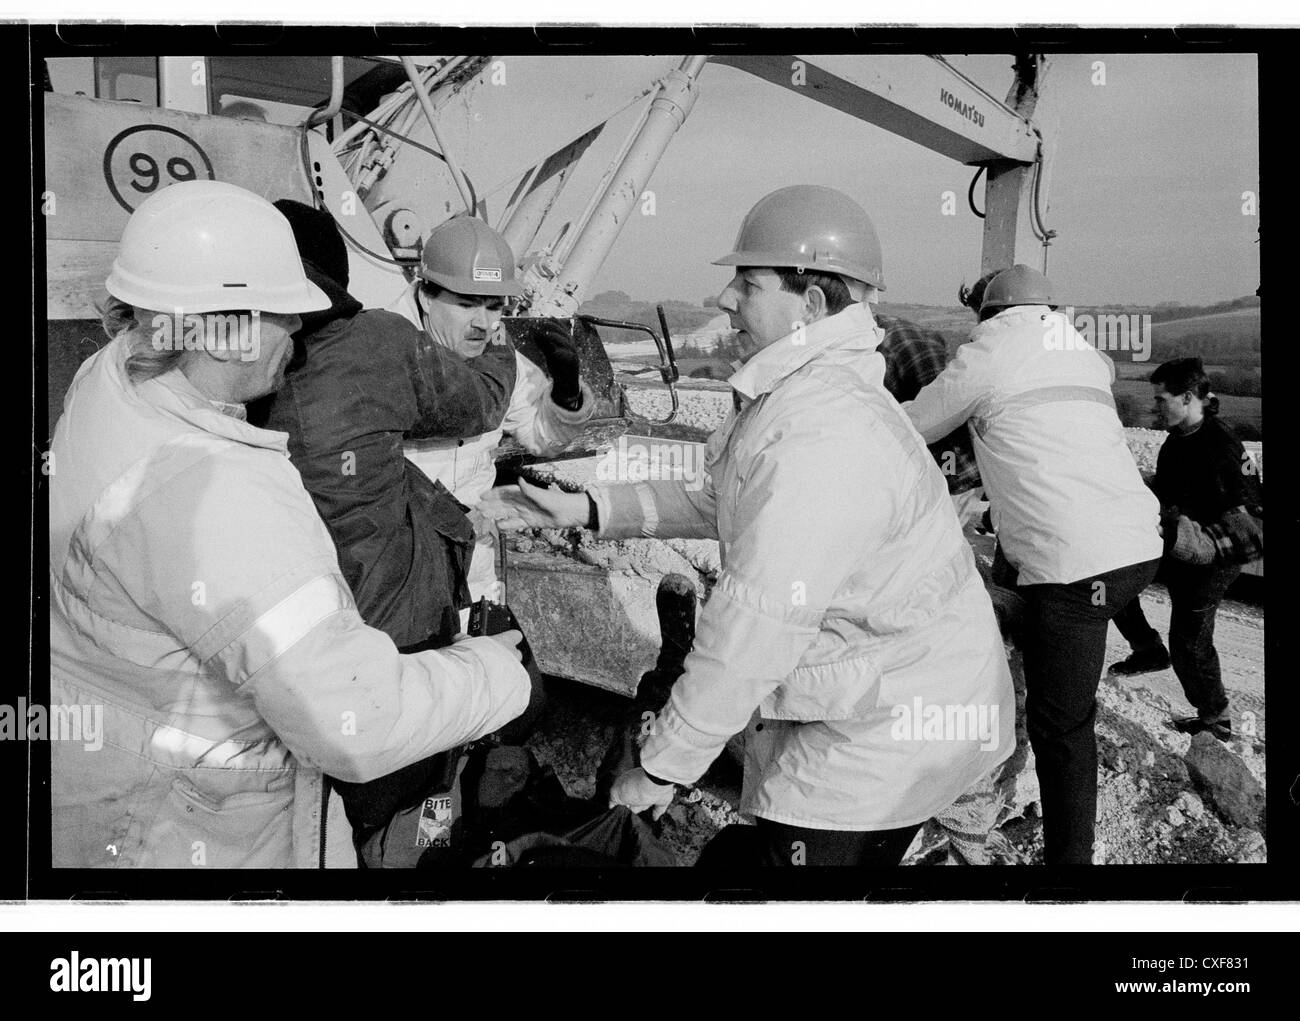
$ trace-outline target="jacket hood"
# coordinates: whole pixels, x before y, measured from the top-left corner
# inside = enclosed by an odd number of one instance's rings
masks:
[[[295,341],[306,341],[323,327],[340,318],[350,318],[362,310],[362,304],[349,293],[346,288],[314,264],[311,260],[304,258],[303,265],[308,279],[322,289],[330,301],[330,307],[324,310],[301,314],[302,326],[294,336]]]
[[[304,269],[309,280],[325,291],[330,303],[328,309],[302,314],[302,327],[295,335],[295,359],[301,356],[302,342],[324,326],[337,319],[354,315],[363,307],[348,293],[349,277],[348,252],[337,224],[330,212],[290,199],[280,199],[273,204],[289,222]]]

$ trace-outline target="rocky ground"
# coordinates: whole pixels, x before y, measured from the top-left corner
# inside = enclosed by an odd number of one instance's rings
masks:
[[[679,386],[679,410],[674,423],[698,427],[706,434],[721,425],[732,405],[730,388],[724,383]],[[671,399],[665,386],[643,385],[627,388],[628,405],[633,413],[649,419],[662,419],[671,408]]]
[[[1193,739],[1171,730],[1168,719],[1191,711],[1181,696],[1168,694],[1172,671],[1135,678],[1104,678],[1099,689],[1097,729],[1099,751],[1097,861],[1109,864],[1255,862],[1265,861],[1263,792],[1266,754],[1260,654],[1259,671],[1234,669],[1233,661],[1225,661],[1225,678],[1234,706],[1234,729],[1245,733],[1226,746],[1207,735]],[[530,743],[541,761],[552,764],[571,795],[585,797],[594,791],[596,769],[627,703],[621,696],[574,683],[553,681],[551,703]],[[703,845],[726,823],[738,822],[739,768],[725,755],[697,788],[677,800],[664,821],[660,834],[686,865],[692,863]],[[1029,754],[1016,783],[1016,796],[1001,814],[998,862],[1041,863],[1041,824],[1033,762]],[[1224,609],[1235,641],[1251,642],[1262,655],[1262,615],[1257,608],[1228,603]],[[944,835],[934,826],[921,831],[906,860],[906,864],[944,864],[949,861]],[[1160,629],[1167,619],[1167,601],[1162,590],[1152,589],[1144,599],[1152,623]],[[1126,649],[1112,628],[1107,662],[1123,657]]]
[[[1134,678],[1103,678],[1098,694],[1097,734],[1099,747],[1097,862],[1115,864],[1264,861],[1265,706],[1263,684],[1263,610],[1258,606],[1228,600],[1220,609],[1215,638],[1233,711],[1234,740],[1226,745],[1207,735],[1190,738],[1168,727],[1170,717],[1192,713],[1171,670]],[[594,789],[595,771],[627,702],[622,696],[576,683],[555,681],[549,707],[530,743],[540,760],[552,764],[571,795],[588,797]],[[704,598],[718,570],[716,542],[640,540],[598,542],[585,535],[548,530],[514,539],[519,550],[539,551],[655,581],[672,570],[693,579]],[[677,800],[662,823],[661,836],[688,866],[704,844],[725,824],[738,821],[739,769],[725,754],[697,787]],[[1042,862],[1041,824],[1032,754],[1026,758],[1000,819],[993,860],[1008,863]],[[727,391],[707,388],[683,392],[682,418],[707,431],[721,422],[730,404]],[[535,478],[577,489],[594,478],[596,459],[562,462],[535,470]],[[925,827],[909,851],[906,864],[942,864],[950,861],[945,834],[936,826]],[[1141,469],[1152,472],[1163,432],[1128,429],[1130,445]],[[1154,585],[1142,598],[1149,620],[1161,633],[1167,632],[1169,607],[1164,589]],[[666,390],[632,390],[633,409],[643,415],[660,416],[668,404]],[[1123,658],[1129,650],[1114,628],[1110,628],[1107,663]],[[1262,468],[1262,448],[1254,451]]]

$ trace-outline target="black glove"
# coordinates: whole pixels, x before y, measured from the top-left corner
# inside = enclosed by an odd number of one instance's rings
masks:
[[[571,334],[571,327],[563,321],[550,321],[531,335],[545,358],[547,368],[552,380],[552,399],[560,406],[572,412],[581,408],[582,396],[580,385],[580,363],[576,344]]]
[[[1178,523],[1180,514],[1179,509],[1176,505],[1162,505],[1160,511],[1159,527],[1163,541],[1165,555],[1171,554],[1178,537]]]

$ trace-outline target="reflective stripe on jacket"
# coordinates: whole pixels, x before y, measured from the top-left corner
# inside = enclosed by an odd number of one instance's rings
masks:
[[[702,479],[593,488],[603,536],[707,537],[720,541],[723,570],[699,620],[694,648],[641,756],[647,771],[664,779],[691,784],[758,709],[747,734],[743,810],[768,819],[817,829],[884,830],[927,820],[1010,754],[1014,745],[1014,695],[995,615],[955,516],[943,477],[922,440],[883,385],[884,361],[876,351],[879,335],[866,305],[855,305],[759,352],[732,380],[743,405],[709,440]],[[935,712],[953,725],[924,728]]]
[[[991,517],[1008,561],[1018,569],[1020,584],[1068,583],[1159,557],[1163,548],[1157,528],[1159,503],[1143,482],[1126,441],[1110,390],[1111,371],[1105,358],[1077,334],[1064,315],[1041,305],[1012,307],[978,325],[947,368],[905,408],[928,442],[969,421],[979,470],[991,504]]]
[[[103,706],[104,740],[98,751],[74,742],[56,742],[52,767],[53,850],[55,866],[230,867],[314,866],[319,863],[320,771],[348,780],[366,781],[495,729],[522,712],[530,695],[527,674],[501,646],[485,638],[440,651],[400,657],[389,637],[361,623],[328,535],[287,456],[285,434],[256,428],[208,403],[177,368],[137,386],[125,376],[125,335],[85,362],[68,393],[52,449],[57,471],[50,476],[51,699],[53,703]]]

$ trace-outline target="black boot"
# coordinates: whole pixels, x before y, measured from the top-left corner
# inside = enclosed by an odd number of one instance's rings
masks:
[[[1178,718],[1172,721],[1171,726],[1177,731],[1191,735],[1205,731],[1225,743],[1231,740],[1232,736],[1230,719],[1226,717],[1214,720],[1207,720],[1198,716],[1194,717]]]
[[[637,717],[646,712],[657,714],[667,703],[673,685],[684,671],[684,661],[692,649],[695,635],[695,585],[681,574],[668,574],[661,579],[656,594],[656,607],[661,637],[661,646],[654,667],[641,676],[634,701]]]
[[[638,702],[655,700],[657,704],[648,707],[656,714],[666,702],[672,686],[684,671],[684,660],[692,649],[695,635],[696,611],[695,584],[684,576],[675,573],[664,576],[659,583],[656,595],[656,607],[661,637],[661,647],[654,668],[643,677],[638,689]]]
[[[1162,643],[1132,652],[1126,659],[1113,663],[1108,669],[1109,674],[1129,676],[1165,670],[1171,666],[1170,654]]]
[[[684,661],[693,646],[695,631],[695,584],[681,574],[668,574],[661,579],[655,596],[661,636],[661,647],[654,667],[641,676],[634,701],[620,722],[615,725],[613,737],[597,771],[597,798],[606,797],[613,782],[624,772],[639,765],[639,753],[649,716],[657,715],[667,703],[674,683],[684,671]]]

